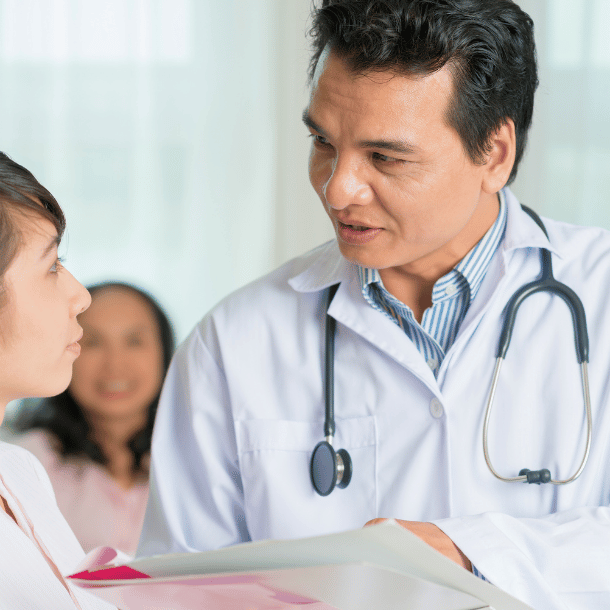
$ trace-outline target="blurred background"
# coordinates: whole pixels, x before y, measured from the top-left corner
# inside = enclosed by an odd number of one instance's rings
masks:
[[[68,219],[67,238],[63,247],[67,266],[84,284],[110,278],[137,283],[158,297],[174,322],[181,341],[203,314],[224,295],[332,236],[330,226],[307,179],[308,133],[300,119],[308,98],[306,76],[310,45],[305,37],[311,0],[0,0],[0,148],[34,173],[62,204]],[[522,200],[542,214],[577,223],[610,227],[610,40],[610,0],[521,0],[520,5],[535,19],[541,77],[528,151],[513,189]]]

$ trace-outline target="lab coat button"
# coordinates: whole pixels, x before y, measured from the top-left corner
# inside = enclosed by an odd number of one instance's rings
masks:
[[[433,398],[430,403],[430,412],[433,417],[437,419],[441,418],[444,414],[444,410],[442,404],[437,398]]]

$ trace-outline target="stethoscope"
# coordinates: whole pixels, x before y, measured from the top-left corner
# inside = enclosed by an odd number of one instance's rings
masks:
[[[550,483],[556,485],[564,485],[577,479],[584,469],[589,456],[592,433],[592,421],[587,363],[589,355],[588,335],[584,308],[580,299],[574,291],[554,278],[550,251],[542,248],[540,254],[542,271],[539,279],[527,284],[515,292],[506,305],[499,343],[496,353],[496,362],[484,416],[483,433],[483,450],[486,463],[493,476],[504,482]],[[549,469],[531,470],[523,468],[516,477],[506,477],[499,474],[492,465],[488,449],[488,431],[493,402],[502,363],[508,350],[518,309],[526,298],[536,293],[545,291],[558,295],[564,300],[571,311],[577,359],[580,365],[587,426],[585,451],[580,465],[570,478],[553,480]],[[326,301],[325,340],[325,376],[324,383],[325,407],[324,440],[315,445],[310,462],[310,475],[315,491],[322,496],[328,496],[335,487],[344,488],[348,486],[352,477],[353,467],[351,458],[346,449],[334,450],[333,443],[335,431],[334,410],[334,356],[335,320],[327,313],[339,284],[335,284],[328,289]],[[532,209],[522,206],[523,210],[534,220],[548,238],[548,234],[542,220]]]

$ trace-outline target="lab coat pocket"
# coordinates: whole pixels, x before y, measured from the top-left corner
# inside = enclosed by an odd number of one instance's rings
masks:
[[[268,538],[289,538],[311,536],[360,527],[367,521],[376,516],[377,487],[376,482],[376,423],[374,415],[336,421],[335,449],[347,449],[353,464],[353,474],[350,484],[344,489],[335,488],[329,496],[322,497],[315,492],[310,477],[310,458],[315,445],[323,439],[323,422],[312,422],[277,420],[245,420],[236,422],[236,437],[245,498],[247,527],[253,539]]]

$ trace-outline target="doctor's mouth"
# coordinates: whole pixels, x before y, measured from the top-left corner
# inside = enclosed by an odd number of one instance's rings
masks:
[[[360,245],[365,244],[371,241],[381,233],[384,229],[377,227],[371,227],[364,225],[344,223],[337,219],[337,234],[340,240],[351,245]]]

